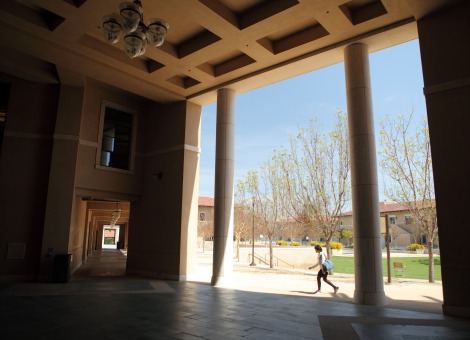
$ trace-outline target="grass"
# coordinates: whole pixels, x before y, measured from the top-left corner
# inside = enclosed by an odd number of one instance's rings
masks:
[[[428,265],[429,261],[427,257],[392,257],[390,258],[391,274],[392,278],[395,277],[393,266],[393,262],[402,262],[406,267],[405,278],[412,279],[429,280]],[[354,274],[354,257],[337,256],[333,256],[332,259],[335,265],[334,272],[348,274]],[[437,281],[441,281],[441,272],[440,257],[434,255],[434,279]],[[387,277],[387,261],[385,257],[382,262],[382,265],[384,277]]]

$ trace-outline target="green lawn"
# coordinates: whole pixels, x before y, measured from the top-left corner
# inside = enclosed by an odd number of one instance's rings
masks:
[[[406,267],[405,278],[412,279],[429,280],[428,267],[429,262],[427,257],[395,257],[391,256],[390,261],[392,278],[395,277],[393,267],[393,262],[402,262]],[[335,265],[335,267],[333,271],[337,273],[354,274],[354,261],[353,257],[337,256],[333,256],[332,259]],[[441,282],[441,273],[440,256],[434,256],[434,279]],[[387,262],[385,257],[382,262],[384,277],[387,277]]]

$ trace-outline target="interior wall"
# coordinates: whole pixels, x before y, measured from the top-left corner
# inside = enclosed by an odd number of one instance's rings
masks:
[[[191,103],[187,103],[187,113],[185,131],[185,145],[190,146],[185,151],[184,159],[182,202],[181,227],[180,274],[180,278],[184,279],[189,275],[196,273],[197,263],[196,257],[197,247],[197,226],[199,205],[198,207],[199,190],[200,154],[199,150],[200,146],[201,111],[201,107]]]
[[[467,241],[468,225],[468,216],[464,213],[470,204],[470,160],[468,153],[470,138],[468,131],[470,124],[470,45],[467,38],[470,33],[470,2],[465,2],[462,6],[418,21],[418,25],[428,119],[430,135],[437,208],[444,304],[443,309],[445,314],[470,317],[470,294],[463,294],[470,279],[470,266]]]
[[[80,132],[80,139],[75,186],[78,194],[84,196],[92,196],[103,199],[119,199],[129,201],[137,199],[142,189],[142,181],[145,145],[143,131],[146,123],[145,113],[148,102],[137,96],[106,86],[95,80],[87,79],[86,88]],[[99,131],[101,111],[103,101],[117,104],[136,112],[137,133],[135,137],[136,149],[133,173],[126,173],[121,171],[107,170],[95,167],[96,156],[99,145]]]
[[[86,202],[79,197],[75,196],[74,200],[74,204],[73,215],[70,226],[70,235],[68,252],[72,254],[71,272],[72,273],[82,265],[82,262],[87,233],[86,232],[86,213],[87,207]]]
[[[0,277],[10,277],[21,280],[30,280],[36,278],[38,271],[38,259],[40,255],[44,219],[52,148],[52,141],[56,117],[59,89],[57,85],[38,84],[0,74],[0,81],[10,83],[11,87],[2,149],[0,155],[0,230]],[[11,246],[9,254],[7,244]]]
[[[186,194],[193,195],[198,191],[195,187],[195,171],[198,161],[191,160],[186,154],[195,148],[197,153],[198,144],[192,146],[186,143],[198,143],[194,138],[186,139],[187,136],[199,136],[199,124],[201,107],[196,105],[188,109],[188,104],[184,102],[167,107],[155,105],[148,111],[145,135],[145,162],[142,197],[137,201],[132,203],[129,222],[130,226],[128,237],[129,242],[127,268],[127,273],[148,275],[156,277],[179,280],[184,278],[185,273],[180,266],[187,251],[187,244],[182,244],[182,231],[186,235],[188,226],[188,207],[181,207],[188,202]],[[186,170],[190,175],[191,181],[184,181]],[[197,197],[189,199],[197,208]],[[194,240],[196,245],[196,236]]]
[[[72,219],[74,215],[74,186],[77,162],[78,144],[80,123],[83,107],[84,90],[82,86],[62,84],[60,88],[56,119],[54,130],[52,154],[50,166],[49,180],[47,190],[47,201],[45,213],[40,260],[39,280],[47,282],[51,280],[55,261],[57,255],[69,253],[69,245]]]

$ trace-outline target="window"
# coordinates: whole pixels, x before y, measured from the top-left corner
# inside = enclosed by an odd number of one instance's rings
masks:
[[[110,245],[110,244],[114,245],[115,244],[116,234],[116,230],[114,229],[105,229],[104,232],[104,244],[106,245]]]
[[[405,215],[405,224],[410,225],[408,224],[413,224],[413,216],[411,215]]]
[[[135,125],[135,115],[126,111],[126,110],[115,105],[105,103],[103,107],[104,112],[102,113],[101,122],[99,151],[97,155],[97,165],[102,167],[126,170],[124,171],[132,170],[133,140]]]
[[[389,222],[391,225],[395,225],[396,223],[396,217],[394,216],[389,216]]]
[[[200,212],[199,215],[199,220],[202,221],[206,221],[206,216],[205,212]]]

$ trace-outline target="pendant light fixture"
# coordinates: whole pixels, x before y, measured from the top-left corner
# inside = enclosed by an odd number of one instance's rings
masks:
[[[146,45],[149,44],[155,47],[161,46],[165,39],[169,26],[166,22],[161,19],[151,18],[146,26],[143,22],[143,12],[142,5],[140,0],[135,0],[132,2],[127,2],[121,3],[119,7],[120,15],[113,14],[103,17],[103,35],[105,40],[109,43],[114,44],[118,42],[121,36],[123,36],[125,53],[131,58],[135,58],[144,54],[146,50]]]

